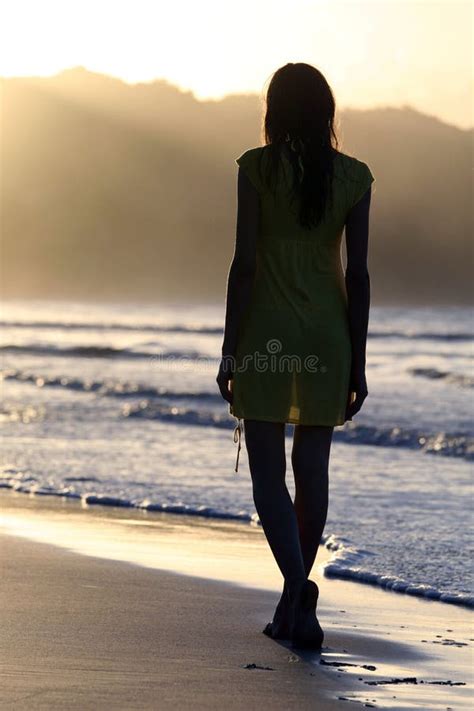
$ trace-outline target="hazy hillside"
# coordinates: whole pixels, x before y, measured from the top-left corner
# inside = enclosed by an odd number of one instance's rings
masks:
[[[234,244],[236,194],[234,158],[248,147],[260,144],[261,99],[253,95],[231,96],[221,101],[201,102],[165,82],[132,85],[78,68],[51,78],[2,80],[2,287],[4,296],[87,298],[172,299],[223,300],[228,267]],[[412,110],[387,108],[368,111],[347,110],[341,113],[340,148],[369,163],[377,180],[373,196],[370,267],[374,302],[466,302],[470,296],[469,274],[472,266],[472,131],[464,131]]]

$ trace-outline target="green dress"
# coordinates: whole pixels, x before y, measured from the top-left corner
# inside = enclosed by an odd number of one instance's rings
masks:
[[[351,346],[347,309],[347,298],[341,254],[342,235],[349,210],[364,194],[375,179],[366,163],[338,151],[334,162],[333,203],[320,225],[310,230],[302,228],[297,221],[297,202],[290,203],[289,189],[292,183],[292,166],[287,157],[282,157],[275,196],[264,183],[265,163],[269,158],[268,145],[247,150],[236,160],[260,195],[260,225],[257,243],[257,267],[250,304],[239,327],[235,368],[232,384],[233,402],[229,407],[233,417],[295,424],[336,426],[344,424],[348,397],[351,360]],[[258,171],[261,157],[263,173]]]

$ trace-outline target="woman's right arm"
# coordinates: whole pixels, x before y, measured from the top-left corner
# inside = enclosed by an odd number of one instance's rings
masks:
[[[233,397],[229,385],[233,378],[239,330],[243,317],[250,303],[254,280],[257,266],[256,249],[260,216],[260,200],[258,192],[243,169],[239,166],[238,177],[238,191],[236,237],[234,255],[228,275],[224,337],[222,347],[222,357],[218,374],[216,378],[220,391],[225,400],[232,404]]]
[[[351,209],[347,216],[345,229],[346,239],[347,264],[345,275],[345,282],[348,301],[348,312],[349,326],[352,349],[352,358],[349,393],[346,414],[346,420],[350,420],[361,408],[364,401],[368,394],[366,375],[366,347],[368,331],[370,300],[370,279],[368,269],[368,252],[369,218],[371,195],[371,187]],[[353,393],[355,393],[355,399],[351,402]]]

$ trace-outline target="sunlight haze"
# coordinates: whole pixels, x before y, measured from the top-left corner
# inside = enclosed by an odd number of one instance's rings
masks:
[[[220,98],[227,94],[252,92],[262,95],[267,81],[277,67],[289,61],[306,61],[321,69],[334,89],[339,107],[363,108],[406,105],[464,128],[472,126],[472,93],[471,60],[472,8],[471,3],[454,0],[435,2],[378,1],[374,2],[306,1],[299,0],[226,3],[204,0],[198,3],[136,0],[95,0],[44,0],[40,2],[18,0],[3,7],[0,35],[0,76],[49,76],[69,67],[82,66],[92,71],[109,74],[131,83],[165,79],[201,99]]]

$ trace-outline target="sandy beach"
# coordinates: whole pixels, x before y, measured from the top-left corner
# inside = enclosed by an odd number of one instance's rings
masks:
[[[473,234],[472,189],[472,8],[467,2],[243,2],[68,2],[6,2],[0,55],[2,264],[0,312],[0,711],[342,711],[353,707],[391,711],[474,711],[474,339],[469,235]],[[317,552],[307,591],[317,598],[318,649],[306,650],[267,635],[285,584],[272,549],[288,583],[301,579]]]
[[[207,708],[258,709],[264,704],[276,709],[340,709],[354,703],[367,707],[401,709],[466,709],[472,707],[472,612],[461,607],[399,594],[368,585],[325,578],[320,571],[330,552],[321,547],[313,574],[320,587],[319,617],[326,634],[322,654],[294,652],[288,643],[275,643],[260,632],[276,604],[281,581],[259,527],[165,514],[155,514],[98,506],[83,507],[75,501],[5,492],[0,494],[1,596],[3,619],[2,650],[2,709],[168,709]]]

